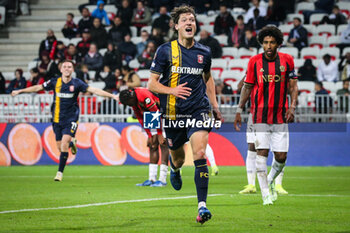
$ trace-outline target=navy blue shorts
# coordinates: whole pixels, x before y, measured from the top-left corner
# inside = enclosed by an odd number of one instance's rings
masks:
[[[52,123],[54,134],[55,132],[56,141],[61,141],[62,137],[66,134],[67,135],[71,135],[69,136],[75,137],[76,132],[78,127],[78,122],[63,122],[61,123]]]
[[[211,117],[211,113],[208,109],[204,109],[195,112],[188,118],[180,118],[176,120],[168,121],[170,120],[165,119],[165,124],[163,125],[166,135],[168,146],[171,150],[175,150],[179,148],[189,140],[193,133],[204,130],[210,132],[212,128],[211,124],[204,125],[206,124],[196,124],[198,123],[186,125],[186,120],[187,121],[196,122],[201,121],[203,122],[207,120]],[[185,122],[183,126],[178,123],[182,121]]]

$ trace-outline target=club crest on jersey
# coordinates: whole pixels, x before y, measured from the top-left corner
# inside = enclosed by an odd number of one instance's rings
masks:
[[[281,72],[285,72],[285,67],[284,66],[280,66],[280,70]]]
[[[203,55],[197,55],[197,60],[199,64],[202,64],[203,62]]]
[[[74,92],[74,85],[71,85],[69,88],[70,92]]]
[[[261,67],[260,72],[264,72],[264,69],[262,68]]]

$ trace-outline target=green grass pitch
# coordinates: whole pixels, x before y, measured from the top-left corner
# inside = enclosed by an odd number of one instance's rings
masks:
[[[202,225],[195,222],[197,207],[196,195],[193,175],[194,167],[184,167],[183,172],[183,186],[181,191],[174,191],[169,182],[166,188],[146,187],[136,187],[135,184],[142,182],[148,177],[148,166],[81,166],[67,165],[63,182],[54,182],[53,178],[56,172],[57,166],[16,166],[0,168],[0,232],[139,232],[266,232],[337,232],[341,233],[350,232],[350,167],[286,167],[283,185],[290,195],[280,196],[273,206],[263,206],[260,193],[251,195],[239,195],[238,192],[246,183],[245,167],[220,167],[220,174],[215,177],[210,177],[209,194],[207,204],[213,215],[210,221]],[[16,212],[3,212],[10,210],[24,210],[28,211]]]

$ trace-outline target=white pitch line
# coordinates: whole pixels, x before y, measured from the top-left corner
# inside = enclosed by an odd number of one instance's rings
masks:
[[[176,197],[156,198],[144,199],[128,200],[116,201],[99,203],[95,203],[79,205],[70,206],[56,207],[45,208],[25,209],[13,210],[1,211],[0,214],[12,213],[25,212],[29,212],[47,210],[71,209],[74,208],[82,208],[94,206],[100,206],[118,204],[127,203],[146,202],[155,201],[168,200],[187,199],[191,198],[195,198],[198,196],[184,196],[180,197]],[[225,194],[209,194],[208,196],[212,197],[215,196],[221,196]]]

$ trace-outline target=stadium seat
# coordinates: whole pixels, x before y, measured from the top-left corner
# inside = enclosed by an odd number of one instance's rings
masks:
[[[214,26],[212,25],[204,25],[199,29],[204,30],[206,30],[210,35],[214,34]]]
[[[283,41],[282,45],[285,46],[287,45],[288,39],[289,36],[285,35],[283,37]]]
[[[138,70],[140,66],[140,64],[136,58],[132,60],[129,62],[129,67],[135,70],[135,69]]]
[[[312,59],[312,64],[317,68],[319,65],[323,60],[324,59],[314,59],[313,61]]]
[[[323,48],[320,52],[320,58],[324,57],[323,56],[323,55],[328,54],[330,55],[332,60],[335,60],[339,58],[340,54],[340,49],[337,47],[327,47]]]
[[[226,80],[225,83],[228,85],[230,85],[233,91],[237,91],[238,88],[237,88],[239,81],[230,80]]]
[[[327,16],[327,14],[323,13],[315,13],[317,14],[312,14],[310,17],[310,24],[316,25],[317,24],[322,20],[324,16]]]
[[[145,26],[141,28],[141,32],[143,30],[146,30],[151,36],[152,30],[152,26]]]
[[[97,81],[89,83],[89,86],[102,89],[105,87],[105,82],[103,81]]]
[[[240,70],[238,71],[242,72],[246,70],[248,65],[249,59],[233,59],[235,60],[230,60],[229,62],[228,69],[231,70]]]
[[[258,54],[260,54],[264,52],[264,50],[261,46],[258,51]]]
[[[214,38],[218,40],[218,41],[222,48],[223,47],[228,45],[228,37],[226,35],[222,35],[220,36],[214,36]]]
[[[236,57],[238,57],[238,49],[233,47],[226,47],[222,48],[223,50],[222,58],[226,58],[233,59]]]
[[[254,47],[252,52],[251,50],[244,48],[239,48],[238,51],[238,57],[241,59],[249,58],[257,54],[257,49],[255,48]]]
[[[142,40],[142,38],[140,37],[135,36],[134,38],[134,35],[131,39],[131,40],[135,45],[141,42]]]
[[[314,10],[315,8],[314,3],[312,2],[299,2],[301,3],[297,3],[296,7],[296,11],[294,11],[300,14],[302,14],[302,11],[305,10]]]
[[[222,72],[222,71],[227,69],[227,61],[226,59],[218,58],[216,59],[212,59],[211,70],[216,70],[220,71],[219,77]]]
[[[296,59],[300,56],[298,56],[299,52],[297,48],[293,47],[283,47],[279,49],[279,52],[284,53],[291,54],[289,55],[293,56],[294,59]]]
[[[79,22],[83,17],[81,16],[74,16],[73,21],[77,26]]]
[[[37,61],[32,61],[28,63],[28,70],[32,70],[30,69],[37,67]]]
[[[204,25],[214,25],[215,20],[217,16],[217,14],[216,14],[209,16],[205,14],[200,14],[202,15],[197,15],[196,18],[201,26]]]
[[[215,80],[220,79],[221,71],[219,70],[211,69],[211,74],[212,76]]]
[[[310,47],[306,47],[302,49],[300,54],[300,58],[305,59],[309,59],[307,58],[314,59],[318,59],[319,57],[319,49],[317,48]]]
[[[6,7],[0,6],[0,25],[4,25],[5,24],[6,12],[5,8]]]
[[[341,81],[339,81],[335,83],[335,87],[336,91],[343,88],[343,82]]]
[[[310,81],[299,81],[298,84],[298,90],[301,92],[311,93],[314,92],[315,84],[314,82]]]
[[[88,72],[90,79],[94,80],[95,79],[96,71],[90,71]]]
[[[304,24],[303,27],[308,31],[308,35],[309,37],[315,35],[316,27],[315,25],[309,24]]]
[[[350,2],[342,1],[340,1],[336,3],[338,6],[341,12],[347,16],[348,19],[350,15]]]
[[[148,80],[150,76],[150,71],[148,70],[139,70],[137,73],[140,77],[141,80]]]
[[[83,39],[81,38],[72,38],[71,40],[70,38],[70,43],[74,44],[75,46]]]
[[[66,38],[57,38],[57,41],[62,41],[65,46],[68,46],[70,42],[70,39]]]
[[[336,93],[337,89],[335,88],[337,88],[335,82],[331,82],[325,81],[326,82],[322,82],[325,89],[331,92],[332,93]]]
[[[131,26],[129,27],[131,32],[131,37],[134,38],[132,37],[137,37],[137,28],[135,26]],[[143,27],[142,30],[144,29]]]
[[[318,25],[316,28],[316,35],[322,36],[323,35],[327,35],[327,37],[332,36],[330,35],[335,35],[335,30],[336,32],[335,28],[336,29],[334,25],[326,24],[324,25]]]
[[[302,14],[294,13],[290,13],[292,14],[287,14],[286,21],[287,24],[291,24],[293,23],[293,19],[296,17],[300,18],[303,25],[304,21],[304,15]]]
[[[224,81],[228,80],[232,80],[239,81],[243,78],[244,74],[243,72],[236,70],[224,70],[221,75],[220,78],[220,79]]]
[[[348,26],[347,24],[340,24],[342,25],[338,25],[337,30],[337,35],[339,35],[340,36],[342,32],[346,30]]]
[[[117,14],[117,10],[119,10],[114,6],[116,5],[111,5],[109,4],[104,6],[104,10],[109,13],[112,13],[116,15]]]
[[[294,27],[293,24],[283,24],[278,27],[280,29],[284,36],[288,36],[293,27]]]
[[[294,63],[295,69],[299,69],[300,67],[304,65],[305,60],[303,59],[294,59]]]
[[[328,37],[327,42],[328,46],[330,47],[334,47],[338,44],[340,43],[340,37],[337,35],[332,36]]]
[[[316,46],[320,48],[321,50],[322,48],[327,46],[327,36],[322,36],[314,35],[316,36],[312,36],[308,38],[308,41],[309,47],[316,47]]]
[[[103,57],[104,55],[107,51],[107,49],[105,48],[101,48],[103,49],[99,49],[99,52]]]
[[[343,49],[342,56],[345,56],[346,53],[350,53],[350,47],[347,47]]]

